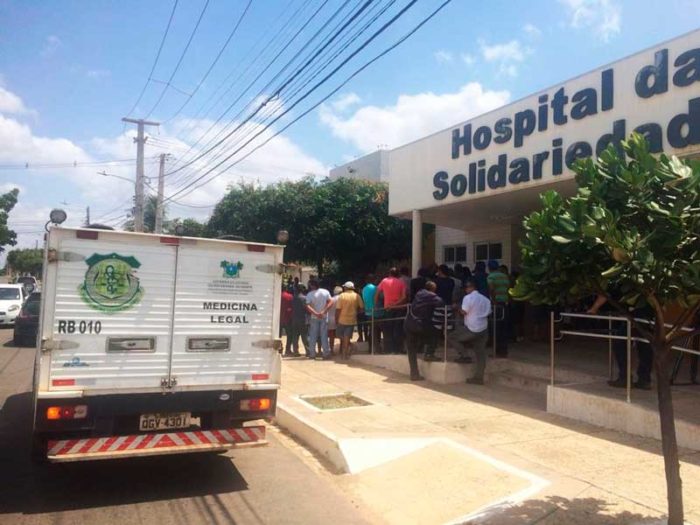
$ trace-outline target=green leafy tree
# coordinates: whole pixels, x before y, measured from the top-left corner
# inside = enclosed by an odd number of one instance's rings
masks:
[[[645,138],[633,134],[622,146],[626,156],[610,146],[596,162],[590,159],[578,162],[575,168],[579,189],[574,197],[566,199],[551,191],[541,196],[542,208],[524,219],[525,236],[522,242],[522,273],[512,293],[516,299],[528,300],[536,304],[565,305],[595,293],[602,297],[621,315],[628,318],[636,331],[649,341],[653,350],[667,488],[670,525],[683,524],[683,499],[670,382],[671,363],[674,356],[672,347],[691,335],[682,329],[695,317],[700,303],[700,163],[650,154]],[[654,324],[638,322],[630,313],[630,307],[651,309],[654,313]],[[682,314],[671,320],[669,310],[681,306]]]
[[[18,199],[19,190],[16,188],[0,196],[0,254],[5,250],[4,246],[12,246],[16,245],[16,233],[12,230],[8,228],[8,222],[9,214],[16,204]]]
[[[157,205],[157,195],[150,195],[146,197],[144,204],[144,232],[154,232],[155,228],[155,221]],[[129,231],[134,231],[134,222],[133,218],[124,223],[124,230]],[[164,231],[168,228],[167,213],[167,206],[164,205],[163,218],[163,227]]]
[[[283,229],[290,233],[285,255],[287,260],[313,263],[322,271],[325,266],[336,263],[340,273],[345,276],[360,275],[373,270],[381,262],[404,258],[410,255],[410,223],[389,216],[386,184],[352,179],[325,179],[319,182],[310,177],[299,181],[282,182],[264,187],[243,184],[233,187],[217,206],[209,222],[209,230],[217,235],[226,234],[239,235],[248,240],[275,243],[277,232]]]
[[[7,253],[7,265],[14,273],[24,274],[28,273],[35,276],[39,276],[42,274],[43,260],[43,249],[16,249]]]
[[[165,233],[176,234],[178,226],[183,229],[178,233],[183,236],[194,237],[209,237],[206,223],[201,223],[195,219],[189,218],[183,219],[179,218],[168,221],[167,228],[164,228]]]

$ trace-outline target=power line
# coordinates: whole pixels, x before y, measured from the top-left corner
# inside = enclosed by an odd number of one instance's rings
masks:
[[[241,162],[298,121],[304,117],[334,95],[360,73],[389,53],[400,45],[414,34],[453,0],[445,0],[441,4],[409,32],[383,51],[357,69],[331,92],[301,114],[259,145],[254,148],[243,157],[235,161],[200,185],[197,186],[188,191],[185,195],[204,185]],[[411,0],[406,6],[367,41],[363,45],[363,47],[385,29],[392,24],[408,9],[414,5],[417,0]],[[166,201],[170,200],[179,194],[181,194],[209,174],[213,170],[209,170],[187,186],[179,190],[167,198]],[[260,132],[252,139],[231,154],[214,168],[218,167],[241,150],[262,132]],[[284,116],[280,115],[275,121]]]
[[[241,71],[238,65],[236,67],[232,67],[230,72],[214,91],[200,106],[192,118],[187,130],[183,130],[179,133],[189,132],[193,131],[197,124],[197,118],[203,113],[204,109],[209,103],[229,81],[238,72],[237,78],[229,86],[204,113],[202,118],[206,118],[211,112],[234,87],[243,80],[252,66],[259,63],[262,56],[268,49],[285,35],[286,28],[294,24],[297,17],[311,2],[311,0],[305,0],[303,4],[290,16],[286,17],[287,9],[283,10],[275,21],[269,26],[272,30],[274,36],[257,54],[257,55],[249,60],[245,68]],[[257,48],[259,44],[266,40],[267,35],[259,39],[244,56],[252,56],[253,50]],[[290,41],[282,45],[281,49],[286,49],[293,41],[296,35]],[[278,29],[274,30],[279,20],[285,20],[284,24]],[[198,143],[208,131],[207,129],[200,137],[197,142]],[[309,20],[314,18],[318,11],[312,15]],[[291,9],[291,2],[287,7]],[[269,63],[268,68],[273,64]]]
[[[333,75],[367,46],[379,35],[394,23],[409,9],[418,1],[412,0],[406,5],[399,12],[381,27],[360,46],[329,73],[304,94],[296,101],[288,107],[268,125],[254,135],[253,138],[247,141],[240,147],[235,150],[212,168],[196,179],[192,182],[187,184],[170,196],[173,197],[183,192],[189,187],[203,178],[209,173],[223,164],[239,152],[253,140],[266,130],[273,124],[289,112],[312,93],[331,78]],[[268,102],[272,97],[268,97],[267,101],[260,105],[253,114],[248,117],[231,132],[206,152],[200,155],[198,158],[211,151],[216,147],[221,144],[255,116],[256,112]],[[372,0],[369,0],[363,4],[361,9],[366,8]],[[361,11],[357,11],[351,18],[352,21],[359,15]],[[324,48],[320,48],[312,57],[318,56],[318,53]],[[310,59],[305,62],[305,66],[310,64]],[[337,36],[338,32],[336,31],[331,40]],[[343,27],[347,27],[349,20]],[[284,84],[288,85],[291,79]],[[279,89],[274,93],[279,93]],[[298,70],[295,77],[299,72]]]
[[[356,20],[357,24],[363,26],[353,34],[350,35],[347,41],[338,41],[339,50],[335,50],[334,47],[328,48],[322,56],[325,62],[309,72],[309,76],[299,78],[300,85],[294,87],[294,90],[289,97],[292,101],[296,95],[308,85],[354,42],[371,26],[394,4],[396,0],[390,0],[384,7],[367,22],[363,24],[363,18],[371,16],[373,8],[367,11],[363,17]],[[256,131],[256,127],[251,125],[247,131],[244,131],[242,136],[236,138],[236,140],[227,142],[227,147],[234,147]],[[275,109],[271,108],[267,112],[263,111],[258,117],[262,117],[259,122],[260,125],[266,124],[264,120],[275,117]],[[199,168],[204,169],[213,163],[227,151],[222,148],[219,152],[214,154],[215,155]],[[330,53],[334,53],[330,58],[326,58]],[[293,82],[290,87],[294,85]]]
[[[243,97],[253,85],[257,82],[288,48],[326,5],[329,0],[325,0],[298,30],[294,34],[286,46],[282,47],[263,70],[247,85],[239,95],[226,109],[217,119],[200,137],[195,143],[190,146],[190,151],[213,129],[215,128],[224,117]],[[178,168],[170,170],[169,174],[175,173],[180,170],[196,161],[200,157],[196,157],[188,161],[185,165]],[[202,149],[206,148],[213,141],[231,124],[229,123],[218,133],[204,145]],[[296,56],[283,66],[276,76],[280,75],[296,60]],[[329,20],[331,20],[348,4],[348,0],[346,0],[342,6],[334,13]],[[253,101],[258,97],[271,85],[271,81],[257,93]],[[302,52],[315,38],[318,34],[318,32],[301,48]],[[237,115],[233,117],[232,122],[251,104],[249,102]],[[187,153],[182,157],[181,161],[187,157]],[[179,160],[174,167],[181,163]]]
[[[201,11],[198,19],[191,33],[187,43],[174,69],[155,104],[143,119],[148,119],[150,116],[160,103],[171,84],[185,56],[196,33],[209,4],[210,0],[206,0],[206,1]]]
[[[135,103],[127,114],[127,117],[131,115],[140,102],[151,80],[159,59],[175,13],[179,0],[175,0],[167,25],[150,72],[144,85]]]
[[[248,2],[222,47],[220,49],[217,55],[202,78],[198,83],[193,91],[188,95],[186,99],[177,111],[171,117],[164,121],[164,125],[171,121],[179,115],[191,100],[192,98],[198,91],[216,65],[233,38],[246,15],[252,3],[252,0],[248,0]]]
[[[92,167],[102,165],[125,164],[135,163],[136,159],[115,159],[113,160],[108,160],[90,161],[78,162],[78,161],[58,163],[35,163],[27,162],[20,164],[10,164],[0,165],[0,170],[7,170],[18,169],[16,170],[59,168],[75,168]],[[153,160],[149,158],[148,160]]]
[[[331,44],[350,23],[370,5],[373,0],[366,0],[352,15],[343,25],[340,29],[336,31],[324,42],[322,46],[318,47],[310,58],[289,77],[270,95],[262,102],[258,104],[254,111],[241,122],[230,132],[226,134],[223,138],[207,149],[175,170],[171,170],[171,173],[178,171],[202,158],[225,142],[229,138],[246,124],[252,120],[261,110],[281,93],[284,88],[306,69],[324,48]],[[348,3],[347,0],[331,17],[325,24],[329,24],[340,12]],[[307,43],[302,50],[310,44],[322,31],[325,27],[325,25],[315,33]],[[264,90],[273,82],[271,81],[258,93],[257,97],[263,96]],[[295,56],[282,70],[283,72],[296,58]]]

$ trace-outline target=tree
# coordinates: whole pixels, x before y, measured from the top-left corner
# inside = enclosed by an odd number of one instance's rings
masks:
[[[336,262],[340,273],[346,276],[361,275],[372,270],[381,262],[408,257],[410,253],[411,223],[388,216],[388,192],[385,184],[353,179],[328,179],[318,182],[311,177],[299,181],[279,183],[260,188],[244,184],[233,187],[216,207],[209,223],[209,230],[218,234],[236,234],[252,241],[275,243],[277,232],[282,229],[287,230],[290,236],[285,255],[287,260],[314,263],[321,272],[327,263]]]
[[[155,228],[155,221],[157,205],[157,196],[153,195],[148,195],[145,200],[144,207],[144,232],[154,232]],[[124,223],[124,229],[127,231],[134,231],[134,222],[133,218]],[[167,219],[167,208],[164,204],[163,211],[163,229],[166,230],[168,222]]]
[[[683,501],[670,382],[672,347],[682,339],[699,332],[684,332],[682,328],[692,320],[700,306],[700,162],[650,155],[645,138],[636,134],[621,144],[624,153],[611,146],[595,161],[589,159],[578,162],[574,169],[579,189],[574,197],[564,199],[553,191],[541,195],[542,209],[525,218],[525,239],[521,242],[522,258],[522,273],[512,293],[515,298],[539,304],[566,304],[592,294],[603,295],[619,314],[628,318],[636,331],[649,341],[653,351],[667,488],[669,524],[683,524]],[[648,307],[654,312],[654,324],[639,323],[629,312],[629,307]],[[681,306],[682,314],[671,322],[669,309]],[[610,290],[619,290],[621,298],[612,297]]]
[[[28,273],[35,276],[42,274],[43,260],[43,249],[17,249],[9,252],[8,251],[6,265],[14,272],[22,274]]]
[[[207,225],[196,220],[197,219],[189,218],[181,219],[180,217],[167,222],[167,228],[164,226],[164,231],[170,234],[174,234],[177,232],[176,228],[181,225],[182,229],[179,233],[179,235],[191,237],[208,237]]]
[[[0,254],[4,251],[4,246],[12,246],[16,245],[16,232],[8,228],[8,222],[9,214],[16,204],[18,199],[19,190],[16,188],[0,196]]]

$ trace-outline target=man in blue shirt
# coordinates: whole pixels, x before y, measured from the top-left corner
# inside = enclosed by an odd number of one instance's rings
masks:
[[[362,299],[365,306],[364,311],[368,328],[367,335],[367,340],[374,349],[374,351],[379,351],[379,336],[380,332],[378,323],[374,325],[374,331],[372,331],[372,322],[371,322],[373,315],[376,319],[378,313],[375,309],[375,304],[374,300],[376,292],[376,277],[372,274],[368,274],[365,280],[366,283],[362,290]]]

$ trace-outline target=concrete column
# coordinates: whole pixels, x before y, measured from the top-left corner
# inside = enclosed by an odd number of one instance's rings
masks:
[[[422,225],[421,210],[413,210],[412,213],[412,277],[416,276],[418,271],[422,265]]]

